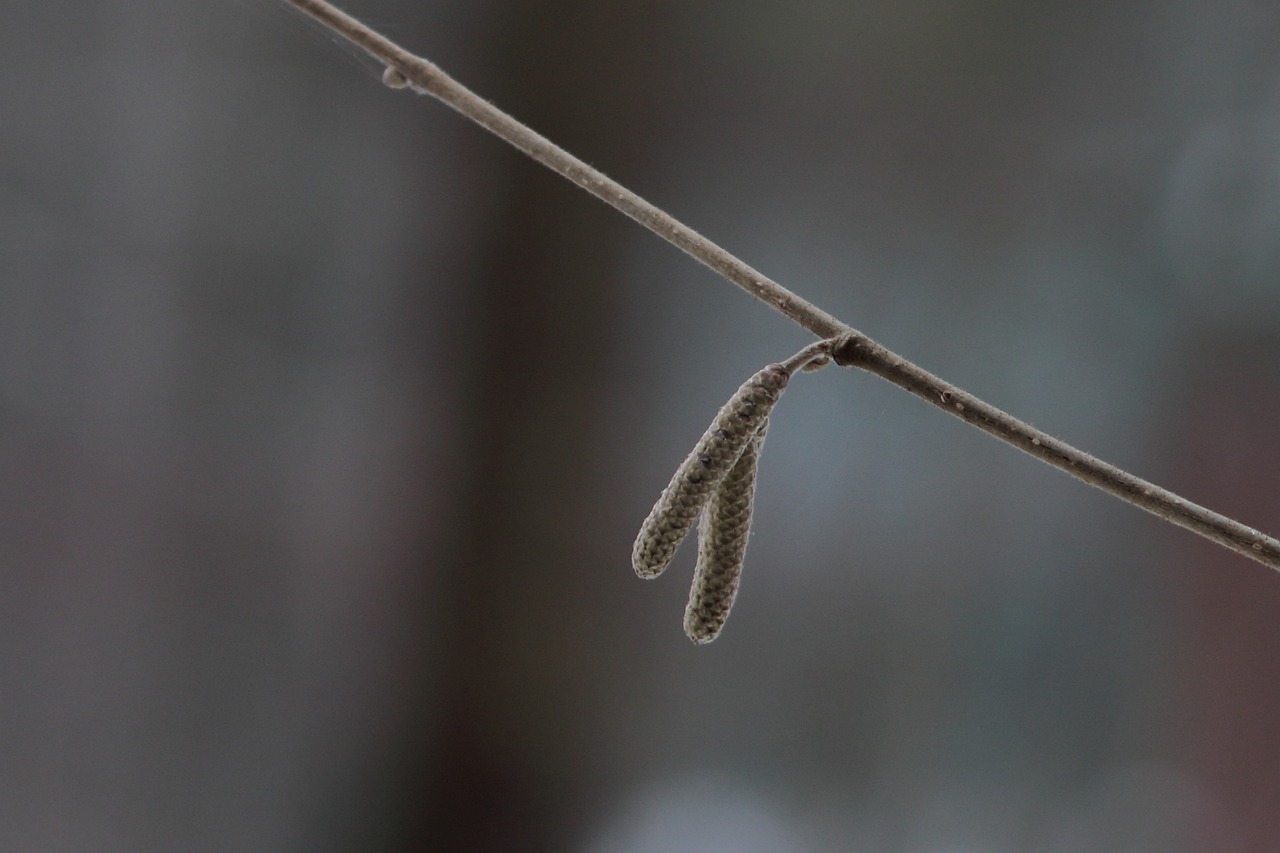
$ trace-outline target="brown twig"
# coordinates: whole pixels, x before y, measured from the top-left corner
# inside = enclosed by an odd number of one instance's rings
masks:
[[[434,97],[642,225],[821,338],[841,338],[831,353],[835,363],[864,369],[891,382],[972,425],[1093,486],[1270,567],[1280,570],[1280,541],[1132,475],[1052,437],[953,386],[890,351],[752,268],[730,253],[468,90],[426,59],[414,55],[323,0],[287,0],[293,5],[381,61],[388,69],[383,81],[396,88],[408,87]]]

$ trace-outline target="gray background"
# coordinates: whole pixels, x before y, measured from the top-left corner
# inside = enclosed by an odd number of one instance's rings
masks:
[[[797,380],[772,420],[743,592],[721,639],[696,649],[679,630],[692,555],[655,583],[637,581],[627,563],[637,524],[717,407],[748,374],[806,343],[806,335],[665,244],[430,100],[380,86],[378,69],[276,1],[16,3],[0,35],[0,850],[22,851],[325,850],[820,851],[1271,851],[1280,835],[1280,578],[1044,467],[872,377],[833,369]],[[357,2],[347,8],[804,296],[949,380],[1108,460],[1266,530],[1280,512],[1275,444],[1280,401],[1280,5],[1262,0],[749,2]]]

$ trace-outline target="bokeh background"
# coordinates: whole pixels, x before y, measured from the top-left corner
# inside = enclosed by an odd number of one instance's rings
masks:
[[[1280,577],[1057,473],[870,376],[833,369],[797,380],[771,422],[742,594],[722,638],[699,649],[679,629],[693,554],[652,584],[633,576],[628,551],[639,521],[718,406],[749,373],[805,344],[807,335],[638,227],[430,100],[381,87],[378,68],[275,0],[49,2],[7,8],[0,48],[0,849],[10,851],[1216,851],[1280,851]],[[804,296],[952,382],[1106,459],[1265,530],[1280,516],[1280,6],[1268,0],[673,2],[669,0],[351,0],[347,8]]]

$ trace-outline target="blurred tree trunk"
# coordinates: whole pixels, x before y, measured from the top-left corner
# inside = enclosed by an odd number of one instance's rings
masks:
[[[1280,791],[1280,741],[1274,734],[1280,706],[1280,682],[1272,676],[1280,643],[1280,586],[1274,573],[1203,541],[1191,541],[1187,550],[1189,567],[1184,590],[1188,621],[1179,672],[1187,703],[1179,751],[1208,787],[1220,821],[1200,828],[1205,849],[1274,850],[1280,827],[1280,814],[1274,807]],[[1230,339],[1212,338],[1190,352],[1189,363],[1195,365],[1185,410],[1188,414],[1185,462],[1188,494],[1230,516],[1274,534],[1266,520],[1280,517],[1280,498],[1277,493],[1278,467],[1268,454],[1280,416],[1276,343],[1270,339],[1250,340],[1233,333]]]
[[[587,519],[600,495],[582,448],[587,442],[620,351],[615,330],[618,247],[631,224],[541,167],[508,155],[505,224],[486,236],[488,266],[475,283],[470,374],[475,378],[463,393],[470,428],[456,474],[467,490],[457,498],[452,550],[443,560],[446,623],[440,642],[447,668],[438,693],[427,698],[441,726],[413,758],[404,802],[406,847],[431,850],[564,849],[574,817],[572,795],[582,771],[571,764],[572,748],[551,755],[544,744],[577,737],[562,705],[572,701],[573,689],[551,696],[530,686],[573,683],[575,598],[561,594],[579,566],[589,565]],[[606,166],[635,160],[653,116],[648,81],[659,74],[665,3],[561,1],[524,4],[503,56],[505,84],[482,94],[587,160]],[[475,129],[475,145],[497,145]]]

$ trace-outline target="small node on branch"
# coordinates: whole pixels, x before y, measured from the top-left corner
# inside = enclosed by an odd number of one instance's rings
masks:
[[[408,86],[408,80],[402,72],[393,66],[387,66],[383,73],[382,78],[383,84],[392,89],[402,89]]]
[[[866,336],[856,332],[852,332],[836,337],[831,348],[831,358],[837,365],[845,367],[853,367],[860,366],[868,360],[868,352],[870,341]]]

